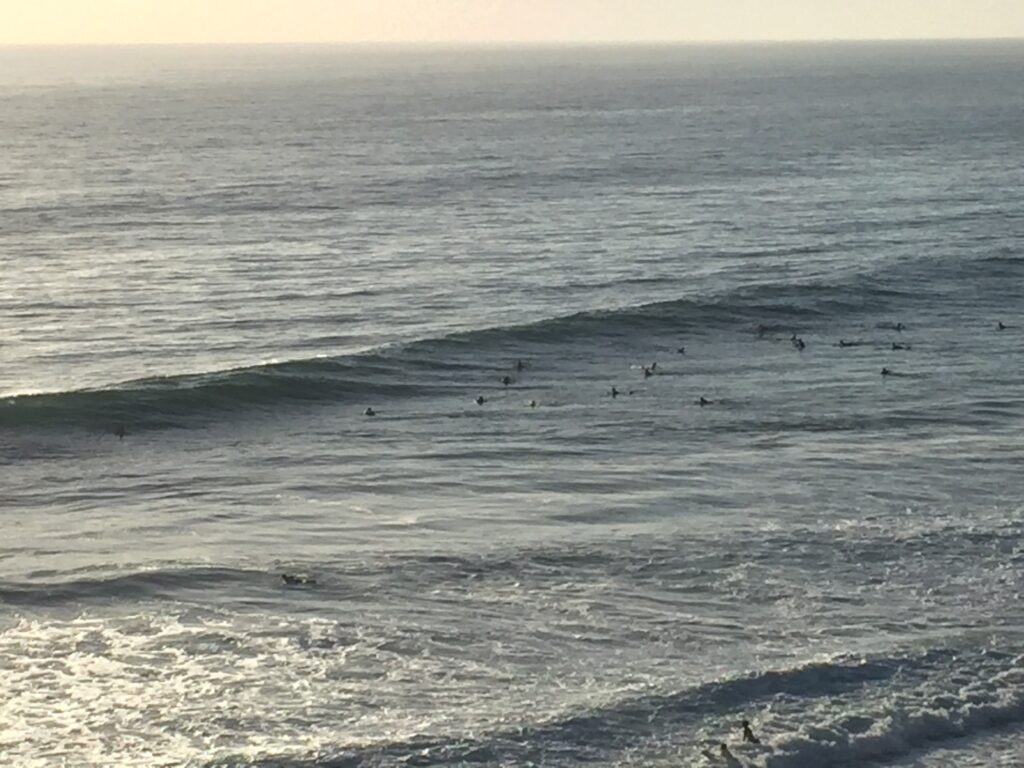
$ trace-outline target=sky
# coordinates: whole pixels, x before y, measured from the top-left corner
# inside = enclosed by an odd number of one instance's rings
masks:
[[[1024,0],[0,0],[0,44],[85,44],[319,42],[444,42],[467,43],[502,42],[620,42],[671,41],[1024,37]]]

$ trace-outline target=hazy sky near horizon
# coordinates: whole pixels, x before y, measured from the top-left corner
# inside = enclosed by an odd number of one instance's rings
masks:
[[[550,42],[917,38],[1024,37],[1024,0],[0,0],[0,44],[270,42]]]

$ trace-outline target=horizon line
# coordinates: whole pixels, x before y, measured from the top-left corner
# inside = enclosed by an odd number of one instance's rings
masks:
[[[505,48],[570,47],[631,47],[654,46],[751,45],[846,43],[953,43],[1024,42],[1024,35],[975,37],[880,37],[764,38],[722,38],[603,40],[388,40],[297,40],[275,41],[152,41],[138,42],[118,41],[94,42],[0,42],[0,48],[99,48],[222,47],[297,47],[308,46],[355,47]]]

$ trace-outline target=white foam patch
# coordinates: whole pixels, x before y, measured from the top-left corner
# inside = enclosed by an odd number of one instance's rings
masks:
[[[614,690],[590,689],[577,696],[551,696],[551,678],[514,679],[511,671],[489,663],[432,653],[418,629],[385,625],[372,632],[336,620],[184,614],[180,616],[135,615],[116,618],[82,617],[64,621],[19,620],[0,632],[0,763],[32,768],[62,765],[200,766],[212,760],[256,760],[282,756],[315,757],[347,747],[409,740],[420,734],[463,734],[520,725],[522,717],[554,718],[564,711],[614,698]]]
[[[315,753],[326,744],[336,744],[341,732],[352,738],[380,736],[380,723],[367,722],[352,686],[342,682],[349,654],[371,650],[355,638],[347,648],[325,639],[332,629],[327,622],[309,621],[298,634],[309,642],[298,644],[294,625],[280,624],[258,629],[208,618],[188,621],[172,617],[135,616],[116,620],[83,618],[61,624],[24,620],[0,635],[0,751],[21,766],[48,765],[63,760],[70,764],[158,766],[188,764],[226,753],[250,759],[275,753],[285,743],[292,754]],[[317,648],[318,641],[330,646],[330,653]],[[330,714],[316,711],[330,703]],[[392,725],[402,728],[400,716]]]

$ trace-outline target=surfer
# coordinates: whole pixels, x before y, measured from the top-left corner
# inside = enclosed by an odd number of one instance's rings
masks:
[[[886,377],[892,375],[892,373],[888,368],[884,367],[883,367],[881,371],[881,376]]]
[[[685,354],[685,346],[681,346],[677,348],[677,353],[680,354]]]
[[[302,574],[281,573],[281,578],[285,584],[291,586],[314,585],[317,583],[315,578]]]
[[[484,397],[481,395],[476,398],[475,401],[478,406],[482,406],[486,401]]]
[[[507,388],[512,382],[512,380],[510,376],[506,375],[501,379],[501,383]]]
[[[901,333],[905,326],[901,323],[903,322],[899,322],[893,327],[896,331]]]
[[[745,743],[760,744],[760,739],[757,738],[752,731],[749,721],[744,719],[741,723],[743,734],[743,739]]]
[[[910,349],[910,346],[894,342],[891,344],[891,348],[893,351],[906,350]]]
[[[517,372],[521,372],[525,369],[525,364],[523,360],[519,359],[516,364],[516,368]]]
[[[532,400],[529,402],[529,406],[532,408],[536,408],[537,406],[537,402],[536,400]]]
[[[713,401],[708,399],[703,396],[701,396],[698,401],[698,404],[702,407],[712,404]]]
[[[126,434],[126,430],[123,424],[119,424],[114,428],[113,433],[120,439],[118,440],[123,440]]]
[[[613,399],[618,397],[617,396],[620,394],[616,387],[613,386],[610,391],[610,394]]]
[[[642,367],[644,377],[645,379],[650,377],[654,374],[653,373],[652,369],[646,366]]]
[[[1001,331],[1006,329],[1009,326],[1007,326],[1001,321],[999,321],[997,325],[997,330]]]
[[[364,412],[364,415],[368,417],[372,417],[376,415],[376,414],[375,410],[371,407],[367,407]]]

